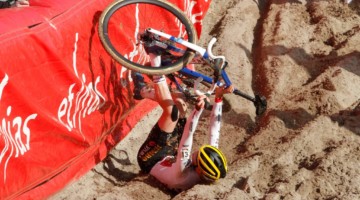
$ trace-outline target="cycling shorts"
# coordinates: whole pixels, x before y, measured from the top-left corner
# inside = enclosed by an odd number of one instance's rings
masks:
[[[138,152],[137,159],[139,165],[142,171],[146,173],[149,173],[154,165],[165,157],[168,156],[176,156],[179,143],[181,139],[186,122],[186,118],[180,118],[177,123],[176,127],[172,133],[168,133],[163,131],[159,128],[158,123],[155,124],[144,143],[143,143]]]

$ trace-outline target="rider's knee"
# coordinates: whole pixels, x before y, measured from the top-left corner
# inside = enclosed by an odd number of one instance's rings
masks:
[[[174,122],[178,120],[179,115],[179,111],[176,105],[173,105],[171,113],[171,120]]]

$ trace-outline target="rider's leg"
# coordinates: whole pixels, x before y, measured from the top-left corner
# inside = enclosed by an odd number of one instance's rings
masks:
[[[160,76],[155,75],[153,78],[155,92],[155,96],[156,100],[159,104],[163,110],[162,114],[159,119],[158,121],[158,125],[161,130],[168,133],[172,133],[174,131],[179,115],[178,109],[175,104],[173,100],[167,83],[164,75],[158,75]],[[161,65],[161,56],[159,55],[154,54],[150,54],[151,62],[152,67],[157,67]]]
[[[177,152],[178,143],[179,131],[183,132],[182,131],[181,126],[182,119],[179,120],[179,110],[175,104],[180,104],[178,105],[183,107],[180,110],[182,115],[184,115],[184,111],[186,106],[184,102],[181,102],[180,96],[174,95],[174,100],[164,76],[154,76],[153,81],[154,93],[155,99],[159,104],[162,107],[163,111],[157,123],[152,129],[149,134],[145,142],[143,143],[138,152],[137,158],[140,168],[145,172],[149,172],[154,165],[165,157],[170,155],[174,156]],[[152,66],[156,67],[160,65],[160,56],[151,55],[152,61]]]

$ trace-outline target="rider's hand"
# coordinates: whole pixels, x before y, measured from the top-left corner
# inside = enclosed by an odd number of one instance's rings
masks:
[[[225,86],[217,87],[216,86],[215,93],[215,98],[218,99],[222,99],[223,95],[228,93],[232,93],[234,90],[234,88],[231,84],[229,87],[225,88]]]
[[[201,95],[197,98],[195,108],[198,110],[203,109],[205,106],[205,101],[210,102],[209,98],[205,95]]]

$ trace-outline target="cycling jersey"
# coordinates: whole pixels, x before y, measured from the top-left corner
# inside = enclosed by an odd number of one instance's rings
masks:
[[[203,109],[198,110],[194,109],[191,113],[185,125],[184,130],[179,146],[177,153],[175,163],[174,161],[175,157],[170,155],[158,162],[151,168],[150,174],[156,178],[161,182],[171,189],[180,190],[185,190],[190,188],[201,181],[200,177],[195,170],[194,166],[192,164],[191,152],[193,144],[193,136]],[[222,109],[222,101],[218,102],[215,102],[210,117],[210,145],[218,147]]]

